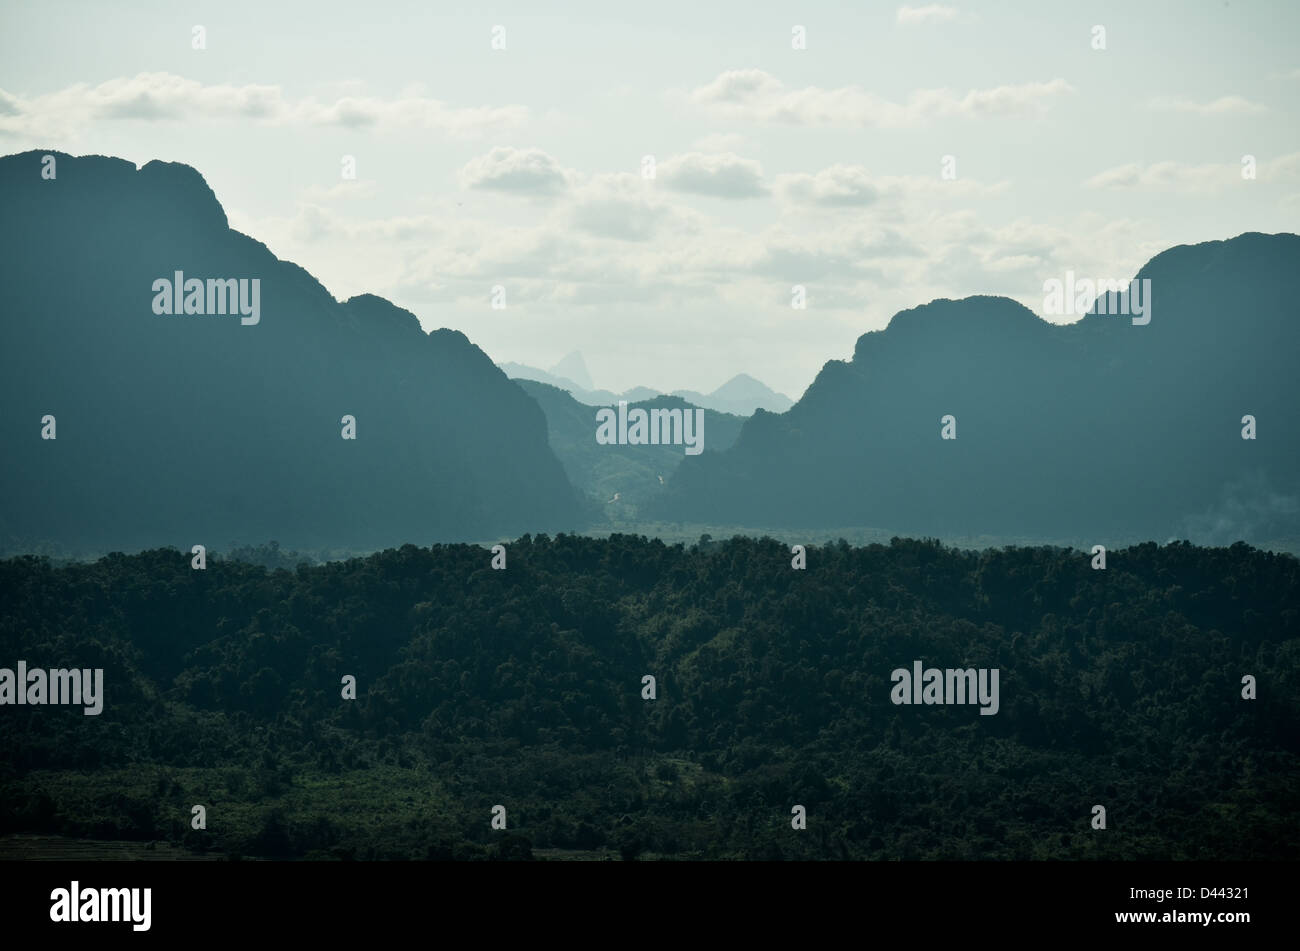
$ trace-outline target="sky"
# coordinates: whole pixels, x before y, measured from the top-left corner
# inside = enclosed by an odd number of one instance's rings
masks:
[[[896,312],[939,298],[998,293],[1060,323],[1077,317],[1044,314],[1044,281],[1075,275],[1125,281],[1160,250],[1249,232],[1300,232],[1300,3],[1281,2],[689,3],[507,3],[25,2],[0,1],[0,155],[35,149],[189,163],[203,174],[235,227],[308,270],[338,299],[374,292],[415,313],[426,329],[458,328],[493,358],[546,368],[579,349],[597,387],[711,390],[742,371],[797,399],[827,360],[850,358],[859,335],[884,328]]]

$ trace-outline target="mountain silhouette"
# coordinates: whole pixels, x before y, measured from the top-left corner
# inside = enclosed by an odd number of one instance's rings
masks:
[[[649,501],[663,493],[668,479],[686,456],[681,445],[600,445],[595,440],[597,425],[596,408],[579,401],[563,389],[537,381],[516,378],[515,383],[536,400],[546,416],[550,446],[560,460],[571,483],[595,503],[591,510],[596,519],[613,516],[634,518]],[[743,422],[740,417],[704,410],[704,452],[724,451],[734,443]],[[688,411],[696,407],[678,397],[660,394],[644,400],[629,401],[628,409],[677,409]]]
[[[0,436],[7,456],[0,470],[0,545],[129,549],[164,544],[217,546],[270,539],[298,547],[368,549],[409,542],[498,537],[530,530],[573,528],[579,501],[549,446],[542,410],[460,332],[444,329],[425,334],[414,315],[370,294],[339,302],[303,268],[277,258],[262,244],[229,228],[223,208],[198,172],[187,166],[154,161],[141,167],[117,158],[29,152],[0,158],[0,206],[6,210],[0,252],[4,312],[0,322]],[[158,315],[154,283],[179,271],[187,278],[260,281],[260,316],[253,326],[236,316]],[[44,154],[56,156],[56,178],[41,178]],[[342,439],[344,416],[356,418],[356,440]],[[55,439],[42,439],[43,417],[55,417]]]
[[[687,390],[675,390],[673,394],[703,407],[724,413],[743,416],[751,416],[759,409],[782,414],[794,404],[788,397],[774,391],[753,377],[743,373],[735,376],[709,394],[703,394]]]
[[[709,394],[691,390],[675,390],[670,394],[697,407],[732,416],[750,416],[759,408],[774,412],[785,412],[793,403],[789,398],[772,390],[751,376],[742,373],[737,375]],[[511,379],[535,381],[566,391],[581,403],[591,406],[611,406],[622,400],[630,403],[650,400],[664,394],[650,387],[635,386],[621,393],[603,389],[592,389],[577,382],[575,377],[560,372],[564,365],[577,368],[585,377],[586,368],[576,350],[550,371],[515,362],[504,362],[498,365]]]
[[[509,361],[505,361],[497,365],[511,380],[529,380],[543,383],[573,393],[585,394],[590,392],[573,380],[566,377],[562,377],[541,369],[527,365]],[[617,399],[616,394],[608,393],[611,398]]]
[[[577,351],[572,351],[551,368],[551,373],[558,377],[572,380],[579,386],[587,390],[591,390],[595,388],[581,353]]]
[[[1293,278],[1300,270],[1300,236],[1249,233],[1230,240],[1173,248],[1148,261],[1136,278],[1151,280],[1151,321],[1140,327],[1124,314],[1090,313],[1070,324],[1049,324],[1018,303],[996,296],[937,301],[897,314],[885,329],[860,336],[851,361],[829,361],[801,399],[784,415],[756,412],[728,452],[686,459],[647,515],[666,520],[797,527],[874,526],[917,534],[1091,539],[1184,537],[1209,544],[1296,537],[1300,523],[1300,391],[1294,365],[1300,342]],[[941,418],[955,416],[956,439],[941,439]],[[1244,415],[1256,419],[1257,439],[1242,439]]]

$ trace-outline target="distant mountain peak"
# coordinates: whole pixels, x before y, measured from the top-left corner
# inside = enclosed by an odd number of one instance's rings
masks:
[[[574,374],[580,374],[590,383],[582,356],[576,350],[548,372],[528,365],[505,361],[498,365],[511,379],[523,379],[548,384],[568,392],[577,400],[588,405],[609,406],[620,400],[631,402],[649,400],[661,395],[661,391],[646,386],[634,386],[618,393],[582,385]],[[691,390],[675,390],[670,394],[695,406],[730,415],[750,416],[760,409],[781,414],[793,406],[793,401],[747,374],[741,372],[709,394]]]
[[[715,399],[756,402],[763,408],[772,409],[769,403],[784,404],[786,409],[792,402],[782,394],[778,393],[760,381],[746,373],[739,373],[713,391],[710,395]]]
[[[571,380],[583,389],[591,391],[595,388],[581,352],[575,350],[570,352],[551,368],[549,372],[555,376]]]

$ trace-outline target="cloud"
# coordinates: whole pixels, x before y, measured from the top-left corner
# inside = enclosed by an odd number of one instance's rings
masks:
[[[293,219],[291,234],[295,240],[305,243],[314,243],[328,236],[334,227],[330,214],[322,208],[314,204],[305,204],[300,206],[297,216]]]
[[[959,16],[958,8],[937,4],[921,6],[905,5],[899,8],[896,15],[897,22],[901,24],[919,24],[951,21]]]
[[[1084,182],[1085,187],[1111,189],[1144,188],[1160,188],[1204,192],[1209,192],[1243,183],[1241,163],[1202,164],[1196,165],[1171,161],[1164,161],[1144,166],[1134,163],[1114,167],[1096,174]],[[1256,175],[1258,181],[1268,183],[1290,183],[1300,181],[1300,151],[1269,159],[1258,157]]]
[[[989,185],[967,179],[944,181],[937,173],[933,176],[872,176],[865,167],[838,164],[812,174],[799,173],[776,176],[775,192],[782,201],[797,205],[810,205],[829,209],[863,207],[888,199],[896,200],[920,197],[929,198],[946,196],[985,197],[1001,193],[1009,187],[1008,181]]]
[[[1193,165],[1171,161],[1165,161],[1144,166],[1136,163],[1130,163],[1105,170],[1091,177],[1084,182],[1085,187],[1105,189],[1150,188],[1176,188],[1203,190],[1224,186],[1241,180],[1239,166],[1220,164]]]
[[[301,101],[286,111],[282,120],[358,128],[380,125],[395,128],[423,128],[456,137],[472,137],[488,132],[512,128],[522,123],[527,116],[527,109],[521,105],[457,108],[435,99],[420,98],[390,99],[346,97],[328,103],[320,103],[311,98]]]
[[[692,230],[696,225],[692,216],[670,206],[659,197],[653,183],[638,175],[616,173],[596,176],[575,190],[568,217],[573,227],[590,236],[631,242],[648,240],[664,228]]]
[[[1269,183],[1291,183],[1300,182],[1300,152],[1285,154],[1274,159],[1266,159],[1259,162],[1258,173],[1259,180]]]
[[[890,102],[855,85],[826,90],[811,86],[793,90],[763,70],[745,69],[722,72],[712,81],[687,93],[688,103],[722,118],[797,125],[901,127],[943,118],[1031,117],[1043,114],[1052,100],[1074,89],[1062,79],[970,90],[963,94],[946,89],[919,90],[911,94],[906,103]]]
[[[707,105],[731,103],[741,105],[759,100],[769,99],[784,93],[785,87],[778,79],[761,70],[753,68],[723,71],[713,81],[696,89],[691,93],[690,98],[697,103]]]
[[[131,78],[115,78],[93,86],[78,84],[41,98],[43,108],[81,113],[90,120],[117,119],[166,120],[199,116],[203,117],[268,118],[283,111],[285,107],[279,87],[267,85],[204,84],[168,73],[143,73]]]
[[[923,252],[892,227],[883,229],[860,224],[850,224],[828,231],[798,234],[776,226],[764,231],[753,246],[748,270],[765,280],[786,283],[818,283],[823,291],[832,287],[843,288],[862,279],[880,280],[897,259],[923,257]]]
[[[658,176],[668,188],[678,191],[724,198],[746,198],[763,196],[768,193],[760,164],[754,160],[742,158],[732,153],[709,154],[693,152],[668,159],[659,166]]]
[[[518,149],[510,147],[495,147],[487,154],[471,160],[461,171],[460,178],[463,187],[484,189],[536,196],[549,196],[557,194],[568,186],[570,174],[549,154],[538,148]]]
[[[0,89],[0,132],[40,135],[78,130],[88,122],[130,120],[157,122],[222,119],[250,119],[278,125],[308,124],[363,128],[375,126],[421,127],[453,136],[469,136],[519,125],[527,116],[527,109],[517,106],[455,108],[435,99],[421,97],[387,98],[348,96],[322,102],[310,97],[291,101],[277,85],[206,84],[170,73],[142,73],[133,77],[109,79],[96,85],[80,83],[49,93],[24,98]]]
[[[781,202],[818,210],[818,214],[766,215],[767,225],[735,221],[721,202],[692,208],[687,195],[633,172],[590,174],[565,169],[567,186],[526,219],[479,217],[470,208],[458,212],[454,195],[428,208],[428,214],[373,219],[368,202],[300,202],[293,217],[252,222],[232,212],[231,223],[317,274],[331,274],[331,293],[347,295],[367,290],[389,296],[434,320],[474,321],[494,284],[507,285],[511,303],[537,308],[536,313],[597,313],[627,306],[629,314],[695,313],[714,300],[732,321],[755,319],[779,326],[788,318],[790,286],[803,283],[820,314],[855,334],[922,299],[978,293],[1007,294],[1038,308],[1044,272],[1126,273],[1114,263],[1144,262],[1134,225],[1100,216],[1042,226],[1025,219],[994,227],[972,209],[946,210],[932,198],[992,195],[1008,185],[941,180],[937,164],[930,176],[881,176],[861,166],[843,164],[766,179],[757,163],[737,156],[691,153],[660,163],[662,169],[748,170],[750,187],[763,187]],[[489,174],[533,165],[516,159],[534,150],[537,169],[559,168],[536,149],[490,151],[481,162]],[[709,188],[727,179],[705,177]]]
[[[782,199],[792,203],[804,203],[831,207],[862,206],[874,203],[879,198],[879,191],[872,182],[866,169],[860,166],[836,165],[812,175],[803,173],[779,176],[777,186]]]
[[[1249,115],[1262,113],[1268,111],[1265,106],[1251,102],[1240,96],[1226,95],[1205,103],[1199,103],[1189,100],[1160,97],[1150,100],[1149,107],[1159,111],[1169,111],[1190,113],[1202,116]]]

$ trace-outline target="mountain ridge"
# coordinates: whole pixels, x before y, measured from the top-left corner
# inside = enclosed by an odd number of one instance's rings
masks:
[[[621,400],[629,402],[648,400],[660,395],[672,395],[699,407],[729,415],[750,416],[759,408],[771,412],[784,412],[794,403],[789,398],[773,390],[749,374],[738,373],[708,394],[680,388],[667,393],[645,386],[635,386],[620,393],[583,386],[575,380],[558,373],[559,365],[549,371],[510,361],[503,361],[499,366],[511,379],[535,381],[567,391],[578,401],[591,406],[607,406],[616,404]],[[582,356],[575,351],[568,356]]]
[[[572,528],[579,519],[578,498],[548,444],[544,414],[462,332],[444,328],[425,334],[414,314],[372,294],[338,301],[302,266],[277,259],[264,243],[234,230],[199,171],[156,161],[138,168],[127,161],[36,150],[0,158],[0,202],[8,211],[0,241],[0,274],[9,318],[0,321],[1,398],[13,409],[0,420],[0,438],[13,450],[1,476],[0,540],[11,548],[47,542],[109,550],[193,542],[214,546],[275,538],[287,546],[362,550],[406,542],[500,537],[518,532]],[[261,315],[255,327],[215,315],[160,316],[151,310],[152,284],[179,271],[192,278],[258,281]],[[48,413],[58,421],[54,440],[40,439],[41,421]],[[41,157],[56,156],[56,178],[41,179]],[[355,418],[355,440],[344,439],[345,417]]]
[[[581,403],[566,390],[539,381],[518,379],[514,382],[537,401],[546,417],[550,446],[561,462],[571,483],[593,503],[590,510],[595,525],[613,518],[631,520],[648,501],[664,491],[664,484],[685,456],[681,445],[598,445],[594,438],[597,427],[597,408]],[[723,451],[733,443],[741,427],[742,418],[704,409],[703,448],[705,452]],[[659,394],[649,399],[628,402],[628,413],[635,409],[695,409],[691,403],[671,394]]]
[[[1134,277],[1153,280],[1152,320],[1145,326],[1132,325],[1130,316],[1090,312],[1069,323],[1051,323],[1010,298],[977,295],[957,300],[942,298],[896,313],[885,329],[860,334],[850,360],[828,360],[800,400],[783,415],[754,413],[727,454],[685,461],[649,516],[671,522],[813,526],[862,525],[941,535],[1018,533],[1085,540],[1128,528],[1149,538],[1186,537],[1209,543],[1257,538],[1263,533],[1298,534],[1300,429],[1291,410],[1299,397],[1290,363],[1300,343],[1287,277],[1300,263],[1300,235],[1248,232],[1234,239],[1175,247],[1151,258]],[[1241,440],[1243,415],[1268,426],[1268,439]],[[956,416],[956,440],[941,440],[941,418]],[[1128,483],[1137,488],[1107,492],[1103,487]]]

